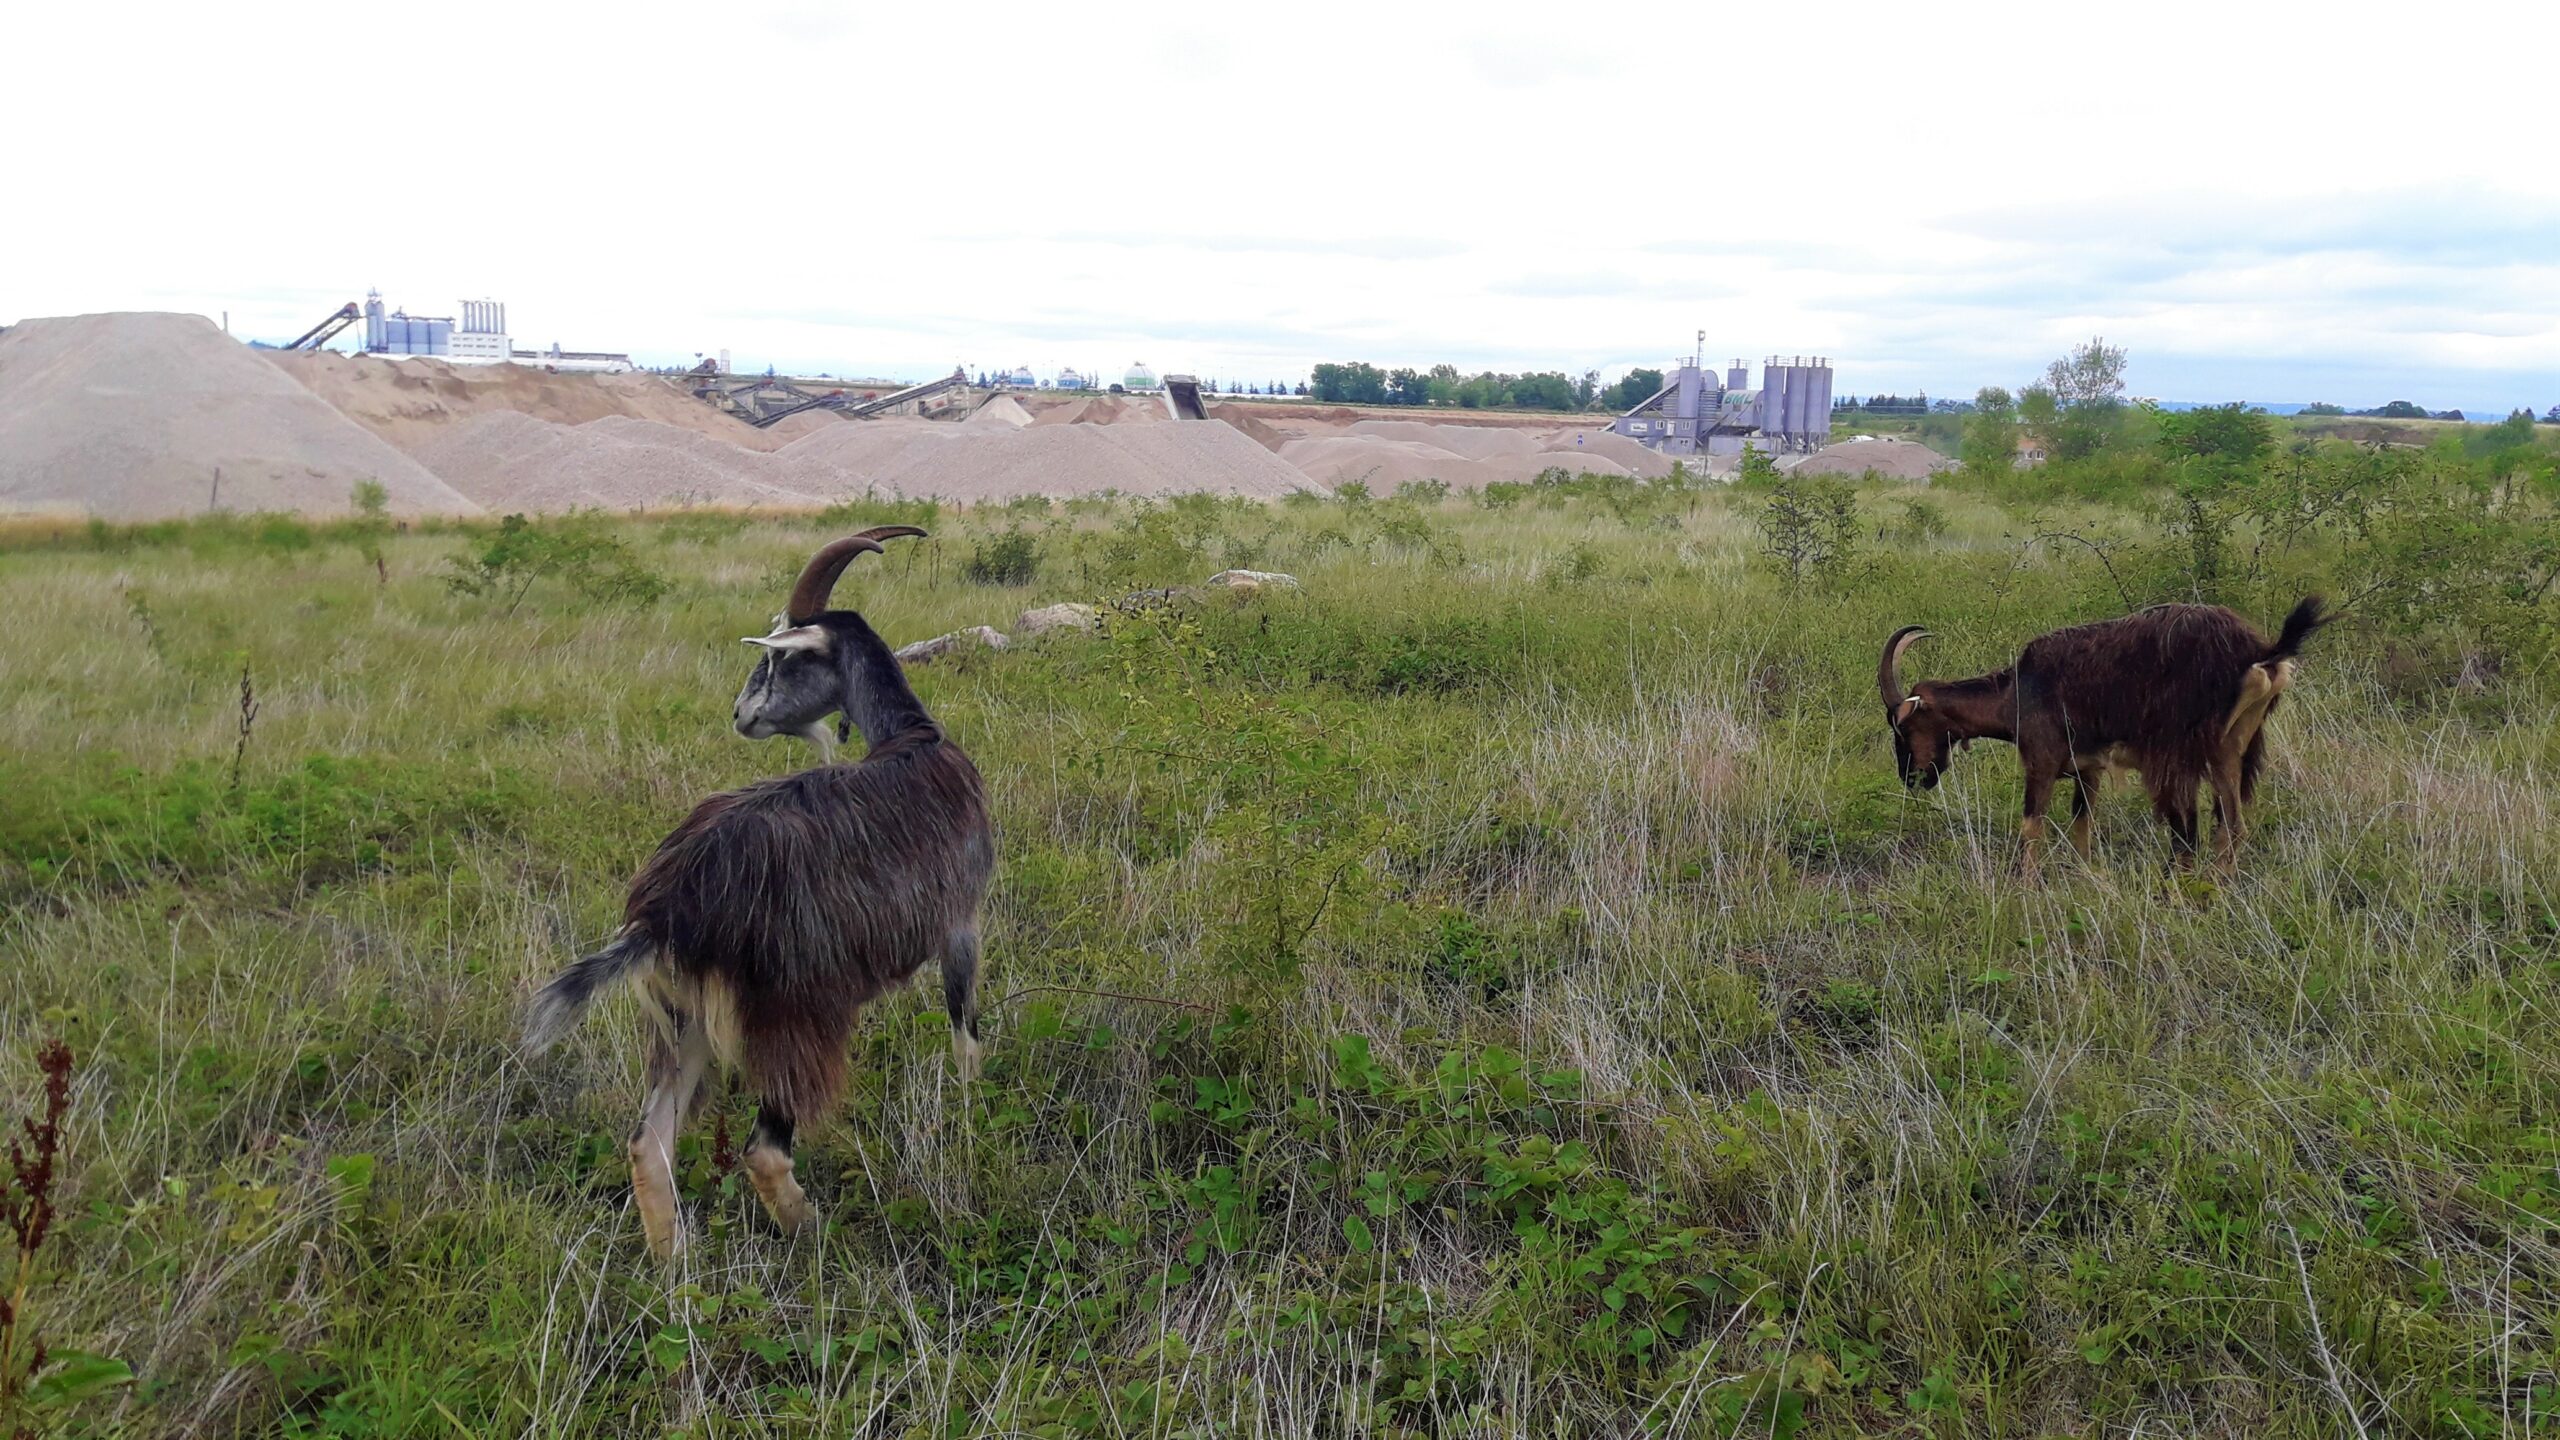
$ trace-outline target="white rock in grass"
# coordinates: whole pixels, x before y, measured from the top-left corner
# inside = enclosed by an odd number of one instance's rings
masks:
[[[1222,585],[1249,593],[1268,586],[1299,587],[1301,583],[1296,577],[1283,573],[1238,569],[1229,569],[1212,576],[1206,583],[1213,585]]]
[[[1096,606],[1071,602],[1063,602],[1022,612],[1017,618],[1015,635],[1020,638],[1032,638],[1057,630],[1091,630],[1098,627],[1100,612]]]
[[[926,663],[955,654],[965,647],[973,644],[996,650],[1007,648],[1009,642],[1005,634],[984,625],[963,629],[930,639],[912,643],[895,651],[896,659],[905,664]]]

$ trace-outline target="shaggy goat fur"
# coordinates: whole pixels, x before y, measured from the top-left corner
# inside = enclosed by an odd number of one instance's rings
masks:
[[[2113,767],[2138,770],[2182,860],[2197,846],[2197,788],[2209,784],[2214,789],[2218,856],[2230,864],[2265,756],[2264,725],[2290,682],[2293,659],[2327,617],[2317,596],[2298,602],[2273,642],[2240,616],[2220,606],[2161,605],[2122,618],[2054,631],[2027,644],[2014,667],[1971,679],[1922,682],[1905,692],[1898,677],[1901,655],[1927,632],[1908,626],[1887,641],[1878,679],[1903,778],[1909,786],[1934,786],[1956,747],[1976,739],[2007,740],[2018,746],[2025,780],[2022,868],[2032,875],[2053,787],[2063,777],[2074,781],[2074,842],[2087,851],[2093,795]]]

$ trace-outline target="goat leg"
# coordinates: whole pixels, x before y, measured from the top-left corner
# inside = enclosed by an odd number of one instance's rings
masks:
[[[2040,884],[2040,850],[2048,829],[2047,815],[2058,775],[2031,765],[2024,776],[2025,802],[2021,828],[2020,877],[2026,884]]]
[[[794,1177],[795,1163],[791,1153],[795,1124],[789,1112],[768,1096],[760,1106],[756,1126],[742,1161],[762,1203],[778,1228],[786,1235],[796,1235],[814,1227],[818,1216]]]
[[[2214,832],[2217,868],[2228,873],[2236,870],[2238,845],[2245,832],[2241,755],[2236,751],[2216,758],[2211,777],[2214,794]]]
[[[2085,859],[2093,859],[2093,805],[2096,792],[2103,781],[2104,771],[2081,771],[2073,775],[2073,816],[2071,839],[2075,850]]]
[[[980,940],[973,924],[955,930],[948,939],[942,967],[944,994],[951,1027],[955,1066],[963,1081],[973,1081],[980,1075],[982,1048],[979,1032],[977,998]]]
[[[650,1251],[660,1261],[672,1261],[680,1255],[685,1243],[672,1164],[675,1136],[701,1085],[710,1057],[701,1026],[680,1014],[671,1017],[672,1039],[662,1030],[652,1034],[647,1070],[651,1086],[642,1116],[629,1142],[635,1203]]]

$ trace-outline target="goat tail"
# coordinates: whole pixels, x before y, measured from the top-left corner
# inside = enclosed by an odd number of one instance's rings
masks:
[[[2259,663],[2269,665],[2293,659],[2313,633],[2334,619],[2321,596],[2313,595],[2302,598],[2285,619],[2274,647]]]
[[[628,978],[633,971],[651,959],[658,947],[655,938],[636,928],[626,929],[606,948],[586,956],[564,969],[537,993],[526,1009],[524,1022],[525,1050],[536,1055],[548,1049],[573,1028],[599,992]]]

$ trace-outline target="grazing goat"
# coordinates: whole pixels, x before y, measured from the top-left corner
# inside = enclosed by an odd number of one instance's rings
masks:
[[[2308,637],[2328,620],[2319,597],[2307,597],[2295,606],[2274,642],[2226,607],[2175,604],[2156,606],[2122,618],[2058,630],[2029,642],[2013,668],[1969,679],[1922,682],[1906,691],[1899,674],[1904,652],[1930,633],[1915,625],[1896,630],[1884,646],[1878,681],[1904,784],[1934,788],[1956,748],[1977,739],[2009,740],[2019,748],[2025,783],[2020,870],[2033,880],[2054,785],[2065,776],[2073,781],[2073,843],[2084,854],[2089,852],[2092,803],[2110,768],[2139,770],[2182,863],[2197,847],[2197,787],[2208,782],[2214,790],[2218,862],[2231,866],[2264,756],[2263,725],[2290,682],[2293,660]]]
[[[554,1043],[606,986],[636,977],[651,1021],[645,1109],[630,1141],[635,1197],[651,1250],[668,1259],[683,1245],[672,1168],[673,1143],[715,1060],[746,1075],[761,1104],[743,1162],[767,1210],[786,1233],[809,1227],[816,1215],[793,1176],[794,1126],[827,1112],[844,1084],[847,1041],[861,1006],[938,960],[959,1072],[973,1078],[979,1058],[976,1003],[980,908],[993,865],[993,841],[979,773],[915,696],[888,647],[856,611],[825,609],[835,578],[856,555],[882,551],[875,532],[834,541],[813,557],[794,590],[781,627],[761,639],[767,710],[740,702],[739,729],[781,734],[813,721],[809,696],[821,691],[860,728],[869,749],[863,760],[779,777],[705,799],[662,843],[632,881],[618,938],[560,973],[532,1001],[525,1029],[532,1051]]]

